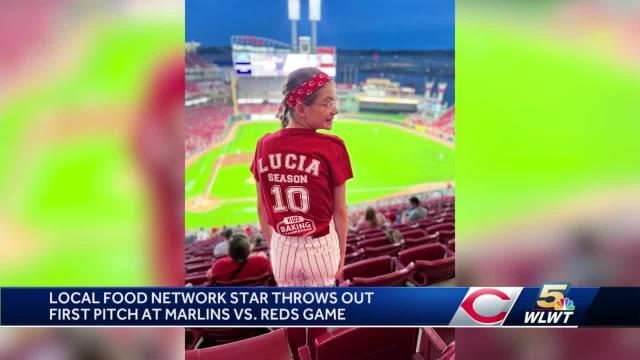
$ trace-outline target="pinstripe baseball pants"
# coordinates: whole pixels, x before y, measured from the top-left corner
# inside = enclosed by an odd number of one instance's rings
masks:
[[[338,269],[340,257],[339,239],[335,229],[333,221],[331,221],[329,233],[323,237],[315,238],[308,236],[303,237],[287,236],[274,232],[271,240],[270,255],[274,276],[278,286],[333,286],[335,281],[335,275]]]

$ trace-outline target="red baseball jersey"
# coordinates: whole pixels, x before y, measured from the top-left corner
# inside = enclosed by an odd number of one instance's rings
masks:
[[[251,169],[255,180],[261,184],[263,203],[267,211],[269,224],[279,233],[286,236],[325,236],[329,231],[329,226],[333,213],[333,189],[353,177],[349,156],[344,143],[338,136],[320,133],[309,129],[291,128],[267,134],[258,141]]]

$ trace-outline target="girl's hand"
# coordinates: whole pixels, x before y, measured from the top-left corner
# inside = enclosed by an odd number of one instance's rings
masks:
[[[335,275],[335,277],[339,282],[343,282],[344,281],[344,277],[343,272],[344,266],[345,265],[341,264],[338,269],[338,270]]]

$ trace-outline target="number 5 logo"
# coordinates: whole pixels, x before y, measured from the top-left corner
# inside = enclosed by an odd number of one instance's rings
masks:
[[[566,292],[568,292],[569,287],[569,283],[558,283],[556,284],[544,284],[541,290],[537,300],[536,304],[539,308],[546,309],[553,309],[555,304],[561,299],[565,298]]]

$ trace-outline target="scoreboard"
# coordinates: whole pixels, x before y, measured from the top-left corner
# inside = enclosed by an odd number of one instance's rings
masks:
[[[315,54],[252,51],[248,49],[241,51],[234,51],[232,56],[237,76],[269,77],[281,77],[286,76],[291,72],[302,67],[318,67],[332,77],[336,76],[336,53],[335,48],[325,47],[319,47]]]

